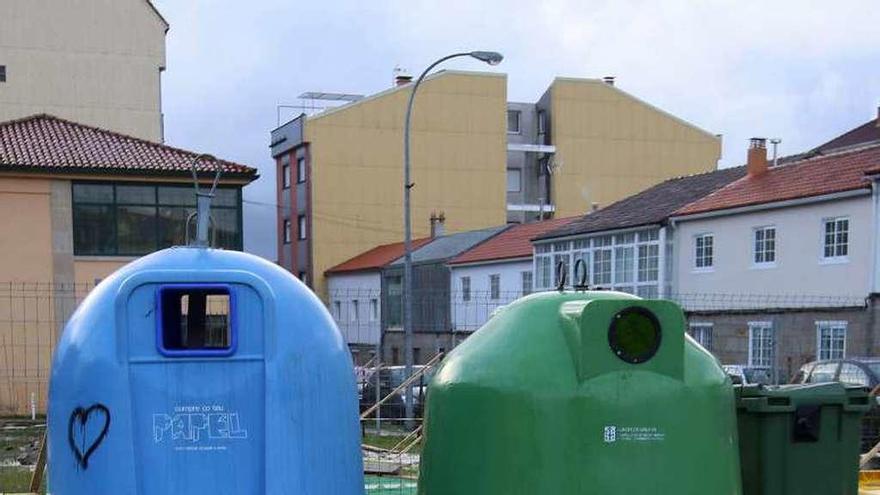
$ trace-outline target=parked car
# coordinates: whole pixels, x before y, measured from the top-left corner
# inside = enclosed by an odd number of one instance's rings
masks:
[[[405,366],[382,367],[379,372],[379,395],[380,399],[385,397],[402,384],[407,378]],[[412,384],[414,411],[415,417],[421,417],[427,393],[427,385],[430,380],[433,369],[423,374]],[[405,418],[405,390],[396,394],[383,404],[380,411],[383,418]],[[376,380],[375,373],[369,373],[359,390],[360,400],[360,408],[362,412],[376,403]],[[424,365],[417,365],[412,367],[414,373],[424,368]]]
[[[865,386],[873,390],[880,382],[880,359],[874,358],[862,359],[850,358],[844,359],[813,361],[802,366],[793,378],[791,383],[823,383],[837,381]]]
[[[723,365],[723,369],[731,378],[734,384],[770,384],[772,380],[771,370],[767,368],[742,365]]]
[[[861,359],[857,358],[825,360],[810,362],[802,366],[793,378],[791,383],[823,383],[836,381],[864,386],[873,391],[880,383],[880,359],[874,358]],[[876,402],[874,407],[867,413],[862,422],[862,431],[861,450],[866,453],[880,438],[880,406]]]

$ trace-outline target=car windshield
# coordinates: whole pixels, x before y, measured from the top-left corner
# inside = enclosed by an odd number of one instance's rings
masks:
[[[880,362],[866,362],[867,367],[872,371],[875,375],[880,376]]]
[[[771,381],[770,371],[768,369],[756,368],[743,369],[743,373],[748,383],[761,384],[769,384]]]

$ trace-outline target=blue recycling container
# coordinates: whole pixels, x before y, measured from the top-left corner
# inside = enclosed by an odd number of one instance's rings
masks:
[[[52,494],[342,494],[362,494],[364,489],[356,388],[350,355],[330,315],[311,291],[284,270],[258,257],[238,252],[180,246],[157,252],[121,268],[92,291],[69,320],[54,356],[49,391],[49,486]]]

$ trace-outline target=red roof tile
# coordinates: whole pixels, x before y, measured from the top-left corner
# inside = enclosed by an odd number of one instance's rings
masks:
[[[21,170],[36,172],[70,173],[93,172],[182,175],[190,173],[190,164],[196,153],[47,115],[42,114],[0,123],[0,171]],[[234,162],[218,160],[225,174],[253,180],[257,178],[257,170]],[[215,164],[203,160],[198,165],[199,172],[213,172]]]
[[[568,217],[516,225],[452,259],[448,264],[455,265],[529,257],[532,257],[532,248],[531,239],[551,230],[561,227],[582,217],[580,216]]]
[[[746,176],[708,195],[677,210],[675,215],[685,215],[760,204],[811,197],[846,191],[869,188],[870,184],[864,175],[872,170],[880,168],[880,144],[856,149],[816,156],[769,169],[766,173],[756,177]]]
[[[404,242],[395,243],[378,246],[326,270],[325,274],[350,272],[380,269],[404,255]],[[413,250],[423,246],[432,240],[432,238],[425,238],[412,241]]]

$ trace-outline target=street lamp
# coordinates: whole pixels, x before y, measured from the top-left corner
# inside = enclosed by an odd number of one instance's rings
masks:
[[[407,377],[411,376],[413,364],[412,327],[412,245],[410,193],[413,186],[410,177],[410,132],[411,116],[417,91],[421,83],[431,70],[440,64],[448,60],[459,57],[471,57],[491,65],[498,65],[504,58],[500,53],[487,51],[473,51],[452,54],[438,59],[424,70],[413,85],[409,99],[405,118],[404,133],[404,245],[405,252],[404,261],[403,290],[403,312],[405,367]],[[413,418],[413,408],[412,385],[406,388],[405,401],[405,412],[406,418]]]

